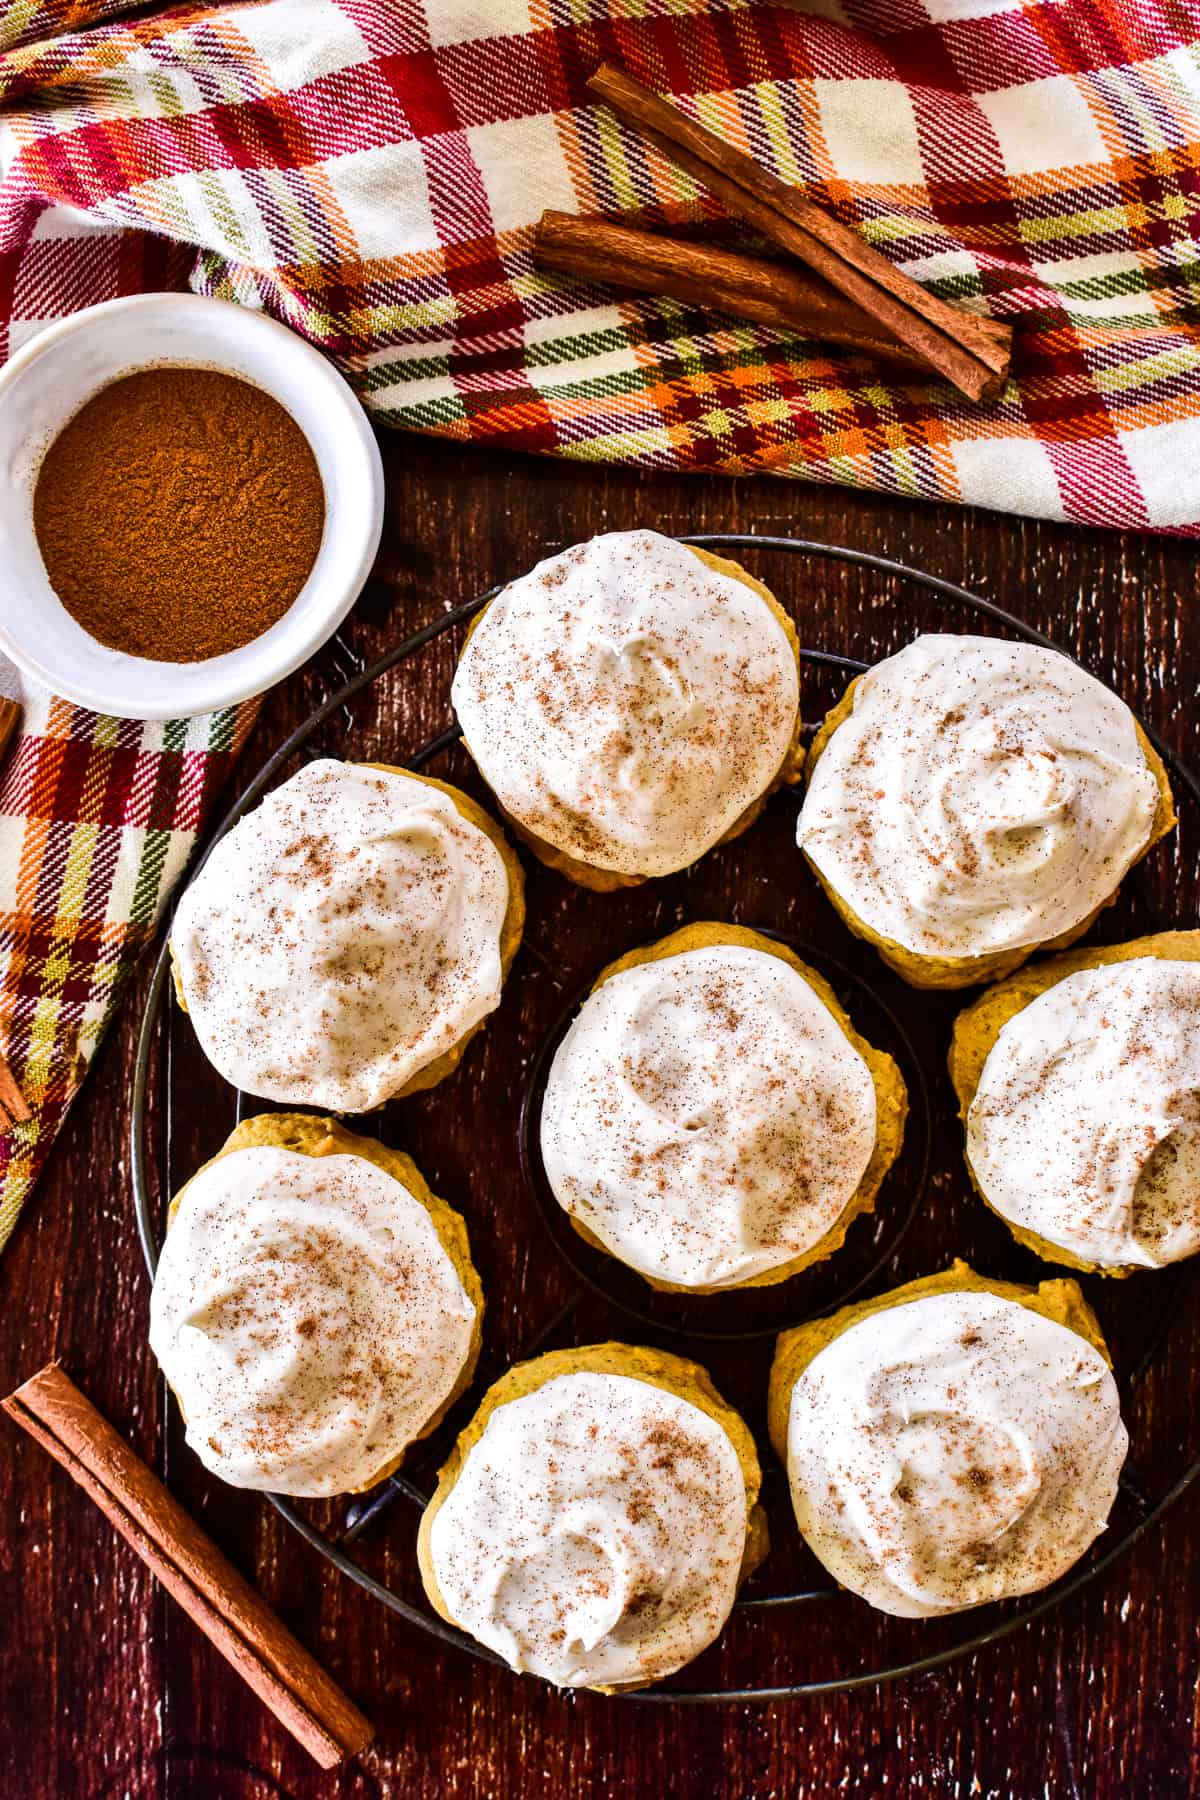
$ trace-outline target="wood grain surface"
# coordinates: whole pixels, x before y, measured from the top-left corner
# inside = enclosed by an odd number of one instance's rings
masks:
[[[27,1800],[411,1796],[415,1800],[546,1794],[747,1796],[1152,1797],[1200,1793],[1196,1711],[1200,1666],[1198,1493],[1086,1592],[1007,1641],[932,1675],[829,1698],[703,1710],[560,1695],[421,1636],[324,1564],[260,1499],[222,1487],[186,1449],[145,1345],[148,1283],[136,1241],[128,1181],[128,1096],[141,992],[132,992],[0,1266],[0,1386],[6,1392],[56,1354],[379,1728],[376,1745],[340,1775],[321,1775],[154,1586],[141,1564],[31,1443],[0,1427],[0,1792]],[[629,526],[800,535],[882,552],[973,587],[1061,639],[1174,746],[1195,756],[1199,662],[1195,548],[1150,538],[1097,534],[775,482],[636,476],[394,438],[385,443],[391,510],[378,579],[333,645],[268,699],[242,777],[347,674],[441,611],[593,531]],[[901,1016],[932,1079],[935,1180],[878,1286],[927,1271],[963,1250],[988,1272],[1029,1278],[1037,1267],[966,1193],[942,1061],[954,1000],[909,994],[842,930],[791,845],[795,800],[780,795],[751,834],[683,875],[633,894],[583,897],[543,870],[531,869],[529,934],[504,1005],[449,1084],[387,1110],[378,1129],[413,1152],[432,1184],[465,1212],[489,1299],[485,1351],[492,1372],[532,1343],[579,1287],[517,1167],[515,1115],[530,1051],[586,976],[611,956],[690,917],[723,916],[791,931],[848,972],[839,985],[863,1026],[881,1001]],[[742,1615],[680,1685],[800,1680],[918,1654],[964,1629],[885,1620],[845,1597],[766,1616]],[[911,606],[893,583],[849,567],[792,564],[758,551],[745,558],[793,611],[804,643],[872,660],[900,645],[917,625],[959,629],[971,622],[939,602]],[[1128,1400],[1137,1482],[1156,1495],[1200,1448],[1200,1285],[1185,1285],[1168,1347]],[[397,760],[446,724],[455,642],[444,638],[324,727],[313,748]],[[167,1183],[180,1183],[231,1127],[231,1097],[200,1059],[185,1021],[164,1031],[155,1079],[154,1147]],[[1200,823],[1193,815],[1173,848],[1154,853],[1146,882],[1096,929],[1107,940],[1148,928],[1152,905],[1195,923]],[[1167,1274],[1106,1285],[1099,1302],[1124,1370],[1150,1343],[1176,1281]],[[703,1358],[761,1438],[768,1340],[714,1342]],[[669,1305],[639,1323],[589,1295],[555,1328],[553,1344],[617,1334],[679,1349]],[[902,1170],[804,1305],[811,1308],[892,1239],[906,1201]],[[414,1512],[401,1501],[360,1540],[364,1563],[413,1598]],[[777,1470],[768,1480],[776,1548],[751,1593],[820,1576],[795,1539]],[[835,686],[814,675],[803,708],[815,720]],[[433,768],[481,792],[457,751]],[[312,1512],[335,1527],[345,1508]]]

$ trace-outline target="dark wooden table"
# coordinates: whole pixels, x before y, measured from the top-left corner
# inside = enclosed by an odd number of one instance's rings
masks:
[[[1200,1657],[1200,1516],[1194,1496],[1088,1591],[1011,1639],[933,1675],[823,1700],[686,1710],[563,1696],[433,1644],[330,1570],[256,1498],[220,1487],[184,1448],[145,1343],[148,1284],[133,1226],[127,1141],[132,1052],[143,992],[130,993],[39,1188],[0,1264],[0,1391],[58,1355],[379,1726],[376,1746],[339,1777],[321,1777],[166,1599],[77,1491],[6,1422],[0,1428],[0,1792],[17,1800],[87,1797],[462,1796],[569,1794],[784,1796],[1178,1796],[1200,1790],[1196,1716]],[[1195,755],[1199,664],[1195,547],[1035,524],[781,483],[637,477],[396,438],[385,445],[391,499],[382,588],[366,597],[337,644],[267,699],[244,773],[348,671],[417,625],[561,545],[616,526],[791,533],[876,550],[974,587],[1065,641],[1174,745]],[[488,1348],[496,1364],[521,1351],[573,1290],[514,1171],[512,1106],[521,1081],[514,1035],[562,1003],[545,947],[561,924],[567,889],[540,876],[532,885],[530,944],[510,1022],[491,1026],[456,1086],[405,1114],[407,1140],[437,1187],[466,1211],[489,1296]],[[715,1680],[806,1676],[936,1641],[847,1600],[734,1631],[700,1671]],[[797,611],[803,641],[874,658],[911,633],[892,587],[849,569],[784,570],[761,562]],[[1200,1308],[1185,1296],[1169,1349],[1135,1399],[1139,1476],[1157,1493],[1200,1447]],[[443,639],[356,712],[356,748],[397,758],[444,722],[453,644]],[[993,1272],[1031,1273],[946,1175],[887,1278],[923,1273],[961,1245]],[[154,1112],[155,1145],[176,1181],[220,1141],[231,1120],[178,1033],[175,1113]],[[1194,922],[1200,822],[1155,872],[1160,899]],[[762,1361],[769,1347],[724,1347],[712,1365],[760,1429]],[[797,893],[744,894],[739,917],[783,926],[812,919],[810,882],[796,869]],[[1166,1291],[1148,1276],[1116,1300],[1118,1344],[1137,1347]],[[704,915],[730,872],[666,886],[655,920]],[[583,971],[626,945],[635,916],[619,898],[580,951]],[[389,1522],[372,1565],[407,1587],[412,1525],[408,1516]],[[877,972],[824,911],[829,947],[874,981]],[[936,1056],[953,1007],[913,1008]],[[613,1318],[583,1306],[567,1327],[580,1339],[613,1329]],[[784,840],[794,809],[784,800],[759,830]],[[934,1078],[945,1150],[952,1149],[945,1085]],[[337,752],[344,722],[335,720],[319,744]]]

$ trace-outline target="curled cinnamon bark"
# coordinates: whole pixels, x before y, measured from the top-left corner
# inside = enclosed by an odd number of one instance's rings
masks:
[[[926,369],[925,359],[877,326],[869,315],[818,276],[769,260],[636,229],[595,218],[581,218],[548,209],[543,213],[533,245],[536,265],[639,291],[662,295],[824,341],[848,346],[882,360]]]
[[[754,160],[621,71],[603,64],[588,81],[588,92],[636,126],[650,142],[710,189],[727,207],[805,263],[869,315],[877,325],[973,399],[992,397],[1002,386],[1011,363],[1012,333],[1007,326],[948,305],[902,273],[855,233]]]
[[[148,1468],[56,1363],[50,1364],[1,1403],[5,1411],[61,1464],[249,1685],[323,1768],[331,1768],[365,1748],[374,1735],[373,1728]]]

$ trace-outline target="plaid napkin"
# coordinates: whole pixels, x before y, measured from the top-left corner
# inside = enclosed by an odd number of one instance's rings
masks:
[[[0,1042],[34,1116],[0,1136],[0,1248],[7,1241],[136,960],[150,939],[163,904],[183,868],[195,837],[255,714],[253,705],[187,721],[152,724],[98,717],[24,682],[0,656],[0,691],[21,697],[25,708],[21,739],[5,761],[0,787]]]
[[[0,358],[67,311],[119,294],[182,285],[268,309],[332,354],[380,421],[457,439],[650,467],[781,474],[1094,523],[1200,533],[1200,22],[1189,0],[446,0],[286,0],[183,8],[121,24],[121,0],[0,0]],[[150,727],[101,719],[35,694],[0,791],[0,1038],[37,1117],[0,1140],[0,1244],[38,1170],[132,962],[146,940],[250,714]],[[711,198],[584,94],[585,77],[604,58],[621,64],[849,222],[908,272],[950,301],[1020,322],[1016,377],[996,404],[971,406],[938,381],[903,378],[809,341],[532,271],[530,229],[544,207],[612,214],[740,241]]]
[[[0,333],[15,347],[51,317],[107,295],[177,282],[270,309],[334,355],[384,423],[577,458],[738,473],[758,470],[1099,524],[1200,532],[1200,14],[1191,0],[489,0],[296,0],[187,10],[48,40],[57,26],[117,11],[111,0],[7,0],[11,50],[0,61]],[[545,206],[724,232],[717,206],[583,92],[598,60],[615,60],[835,212],[943,298],[1020,322],[1017,376],[997,404],[971,405],[939,381],[901,377],[808,341],[532,271],[529,228]]]

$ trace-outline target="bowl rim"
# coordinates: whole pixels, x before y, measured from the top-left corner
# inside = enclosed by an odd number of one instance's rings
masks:
[[[167,307],[201,308],[212,314],[235,311],[249,330],[287,346],[283,353],[306,365],[350,423],[362,458],[368,489],[366,502],[372,522],[353,570],[347,573],[336,603],[322,610],[305,631],[284,638],[269,673],[239,674],[234,667],[222,678],[173,703],[158,700],[131,710],[128,700],[49,668],[0,620],[0,650],[31,680],[57,695],[101,715],[154,721],[204,716],[258,696],[296,670],[332,636],[354,605],[372,569],[382,535],[385,491],[382,457],[368,415],[347,379],[318,348],[286,324],[254,308],[212,296],[169,290],[157,290],[98,302],[44,326],[0,368],[0,407],[12,383],[66,338],[93,330],[99,321],[120,313]],[[127,662],[160,671],[172,667],[197,670],[203,663],[170,664],[130,655]],[[261,640],[256,638],[213,661],[240,657]],[[173,361],[159,356],[144,365],[131,364],[128,372]],[[91,397],[93,390],[81,394],[75,412]],[[219,356],[206,366],[221,368]],[[181,364],[200,366],[182,355]]]

